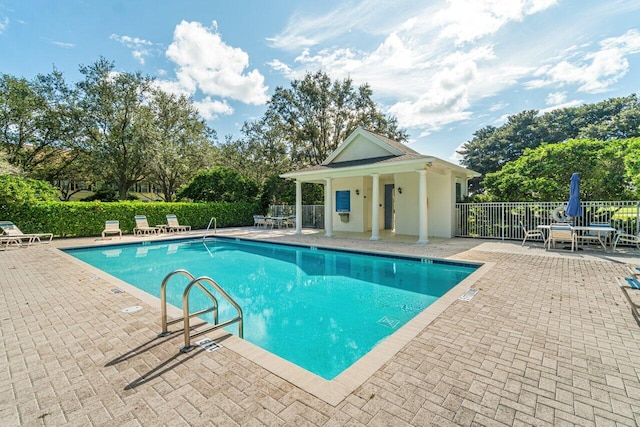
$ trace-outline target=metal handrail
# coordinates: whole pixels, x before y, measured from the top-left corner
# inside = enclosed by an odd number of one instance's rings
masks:
[[[187,286],[183,294],[184,335],[185,343],[184,347],[179,350],[184,353],[191,351],[196,346],[191,346],[191,338],[198,336],[213,330],[216,330],[237,322],[239,337],[243,339],[243,313],[241,307],[210,277],[203,276],[193,279]],[[189,315],[189,294],[194,285],[198,285],[202,290],[203,286],[199,283],[203,281],[207,282],[217,290],[238,312],[238,316],[222,323],[218,323],[217,317],[213,325],[203,330],[192,333],[190,331],[190,319],[193,315]]]
[[[212,221],[214,224],[214,234],[218,233],[217,232],[217,220],[215,217],[211,217],[206,230],[203,236],[203,240],[207,237],[209,229],[210,229]]]
[[[167,275],[162,282],[160,291],[161,303],[161,316],[162,332],[157,335],[160,337],[165,337],[173,332],[168,330],[168,326],[179,322],[184,321],[184,317],[174,319],[170,321],[167,320],[167,311],[166,288],[169,281],[172,277],[179,274],[188,277],[192,282],[196,278],[186,270],[180,269],[172,272]],[[189,315],[189,317],[198,316],[213,311],[214,313],[214,323],[218,324],[218,302],[214,295],[209,292],[205,287],[198,283],[199,288],[212,300],[213,306],[210,308],[199,311]],[[188,328],[188,321],[185,323]]]

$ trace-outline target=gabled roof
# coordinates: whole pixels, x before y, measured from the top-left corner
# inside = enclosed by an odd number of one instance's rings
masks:
[[[282,177],[309,180],[317,179],[324,176],[358,176],[362,174],[379,173],[394,173],[431,167],[441,170],[453,170],[468,177],[480,176],[479,174],[455,164],[434,157],[421,154],[402,143],[359,127],[350,134],[322,164],[279,175]]]
[[[361,160],[379,158],[401,157],[408,154],[421,156],[421,155],[404,144],[381,135],[368,131],[359,126],[355,131],[350,134],[331,154],[321,165],[326,166],[337,163],[348,163],[355,160]]]

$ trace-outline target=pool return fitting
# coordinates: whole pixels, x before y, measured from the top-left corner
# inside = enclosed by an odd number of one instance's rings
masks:
[[[240,338],[243,338],[243,313],[241,308],[212,278],[205,276],[196,278],[186,270],[180,269],[172,272],[167,275],[162,282],[160,291],[161,297],[161,314],[162,332],[157,336],[162,337],[166,336],[174,332],[168,330],[168,326],[183,321],[184,346],[179,350],[184,353],[191,351],[195,346],[191,346],[191,339],[198,336],[214,330],[220,329],[234,323],[238,323],[238,333]],[[182,275],[187,277],[190,281],[183,293],[182,303],[183,307],[183,317],[171,320],[167,320],[167,311],[166,290],[169,280],[176,275]],[[218,300],[202,283],[208,283],[233,306],[237,310],[238,316],[220,323],[218,317]],[[189,294],[191,289],[196,286],[212,301],[212,306],[208,308],[192,313],[189,312]],[[213,311],[214,325],[199,331],[190,332],[190,318],[208,313]]]

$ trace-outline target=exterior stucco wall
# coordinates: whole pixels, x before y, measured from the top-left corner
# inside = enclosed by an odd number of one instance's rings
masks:
[[[394,174],[395,184],[395,233],[405,235],[413,235],[417,236],[419,231],[418,202],[419,192],[419,175],[415,172]],[[399,189],[402,189],[402,194],[399,194]]]
[[[355,177],[351,178],[337,178],[332,181],[332,209],[333,227],[334,231],[365,232],[364,203],[364,192],[363,177]],[[336,191],[350,190],[350,213],[348,217],[348,222],[344,222],[342,218],[346,219],[346,216],[340,215],[336,212]],[[355,194],[357,189],[360,193],[359,195]]]
[[[428,215],[428,236],[435,237],[452,238],[453,211],[455,205],[454,201],[455,195],[455,178],[452,182],[452,177],[450,173],[443,174],[433,173],[427,173],[427,193]]]

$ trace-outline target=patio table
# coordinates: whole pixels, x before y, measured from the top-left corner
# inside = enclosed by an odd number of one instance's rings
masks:
[[[607,247],[606,242],[609,241],[611,246],[611,250],[613,251],[613,236],[610,236],[611,233],[615,233],[616,229],[612,227],[608,226],[598,226],[593,225],[589,226],[570,226],[573,232],[588,233],[594,234],[600,242],[605,252],[607,252]],[[551,225],[549,223],[544,225],[538,225],[536,229],[544,230],[547,234],[550,229]]]

